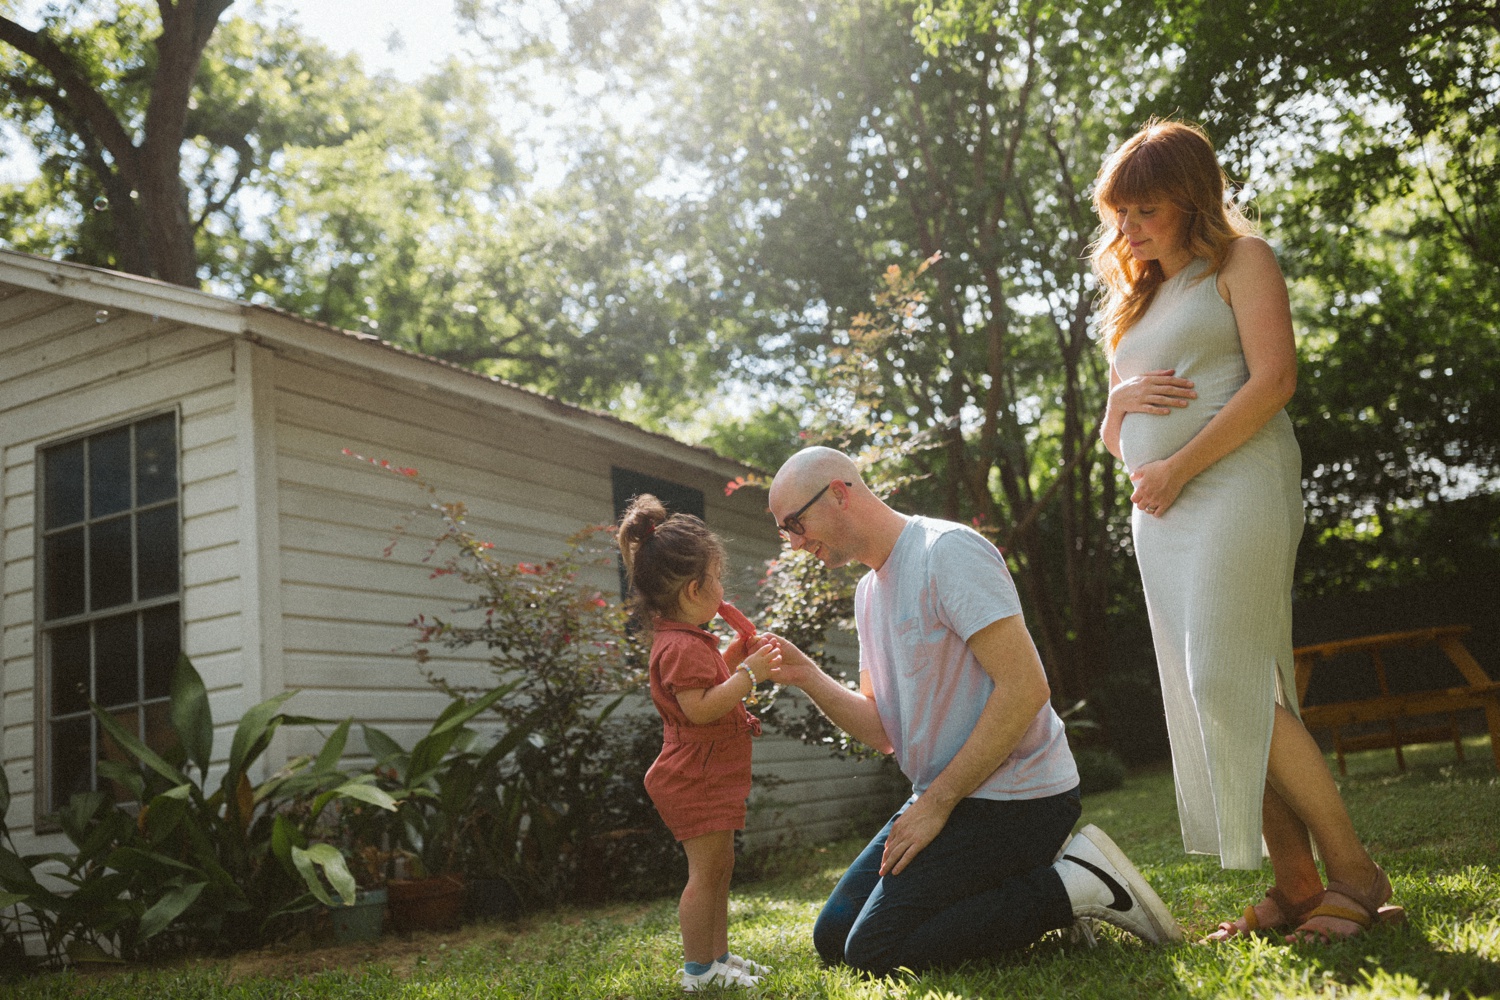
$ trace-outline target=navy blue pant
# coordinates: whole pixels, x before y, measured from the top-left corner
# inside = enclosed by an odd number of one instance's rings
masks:
[[[1053,796],[1026,800],[964,799],[954,810],[942,831],[899,875],[879,876],[881,855],[892,824],[911,804],[910,800],[887,822],[838,882],[814,926],[814,945],[825,963],[846,965],[879,977],[904,967],[914,971],[992,957],[1033,943],[1049,930],[1070,926],[1074,918],[1065,889],[1050,865],[1082,812],[1077,789]]]

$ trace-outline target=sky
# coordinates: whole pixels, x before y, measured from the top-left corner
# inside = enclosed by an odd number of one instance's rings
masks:
[[[306,33],[336,51],[359,53],[368,72],[388,71],[404,80],[416,79],[452,54],[464,52],[471,43],[460,33],[451,0],[299,0],[265,0],[267,11],[290,14]],[[234,14],[239,3],[228,12]],[[248,4],[242,13],[249,15]]]

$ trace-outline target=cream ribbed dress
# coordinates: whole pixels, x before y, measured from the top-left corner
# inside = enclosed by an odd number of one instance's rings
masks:
[[[1295,552],[1304,524],[1299,451],[1289,419],[1283,409],[1245,443],[1191,480],[1161,518],[1133,511],[1133,537],[1144,587],[1163,691],[1185,850],[1218,855],[1224,868],[1259,868],[1262,858],[1261,811],[1275,700],[1296,711],[1291,632],[1291,590]],[[1122,380],[1155,369],[1171,369],[1195,383],[1197,398],[1165,415],[1126,414],[1119,434],[1123,460],[1128,470],[1171,455],[1195,436],[1247,380],[1248,373],[1233,312],[1217,292],[1216,276],[1203,277],[1207,262],[1198,259],[1162,285],[1147,313],[1120,340],[1113,363]]]

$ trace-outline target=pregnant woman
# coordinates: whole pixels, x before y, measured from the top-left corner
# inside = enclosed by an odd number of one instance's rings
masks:
[[[1291,639],[1291,594],[1295,553],[1304,523],[1299,451],[1285,407],[1296,387],[1296,357],[1287,289],[1273,252],[1226,197],[1224,177],[1210,142],[1200,130],[1174,121],[1152,121],[1104,162],[1093,195],[1102,224],[1092,261],[1105,293],[1101,327],[1111,364],[1111,389],[1102,434],[1105,445],[1127,467],[1132,483],[1132,526],[1164,695],[1184,845],[1189,852],[1218,855],[1224,868],[1259,869],[1264,841],[1275,879],[1265,898],[1209,936],[1219,941],[1258,929],[1291,929],[1288,940],[1342,939],[1400,912],[1386,906],[1392,885],[1359,842],[1325,761],[1297,714]],[[1314,841],[1327,870],[1326,890],[1311,851]]]

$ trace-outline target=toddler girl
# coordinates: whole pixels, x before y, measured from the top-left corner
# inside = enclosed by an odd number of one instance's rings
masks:
[[[777,645],[744,632],[721,654],[717,637],[699,626],[717,616],[724,596],[720,579],[725,555],[720,541],[696,516],[668,513],[657,498],[648,494],[634,498],[621,520],[618,537],[637,619],[653,633],[649,669],[651,698],[664,723],[663,749],[645,777],[645,787],[660,815],[686,852],[690,874],[678,906],[685,961],[680,985],[691,992],[705,985],[755,986],[768,968],[730,953],[727,936],[728,896],[734,861],[733,832],[744,828],[751,777],[751,736],[760,734],[759,720],[748,714],[741,701],[781,658]]]

